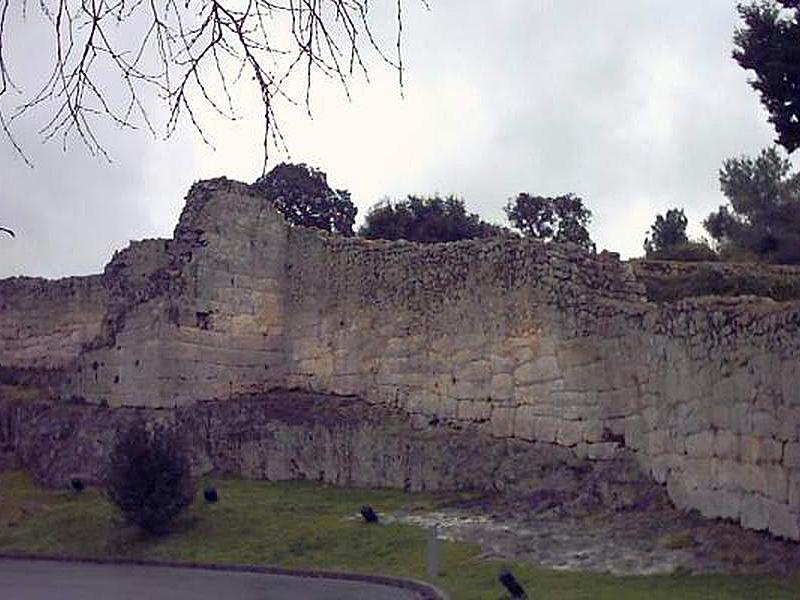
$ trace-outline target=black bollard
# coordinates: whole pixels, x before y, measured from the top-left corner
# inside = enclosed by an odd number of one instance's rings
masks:
[[[360,510],[362,516],[367,523],[378,523],[379,519],[377,514],[370,505],[363,505]]]
[[[79,478],[72,478],[70,481],[70,486],[73,491],[77,493],[81,492],[85,489],[85,485],[83,481]]]
[[[217,491],[215,487],[208,485],[204,490],[203,495],[206,502],[211,503],[215,503],[219,500],[219,496]]]
[[[523,587],[519,583],[511,572],[506,570],[502,570],[499,576],[499,581],[508,591],[513,599],[527,599],[528,597]]]

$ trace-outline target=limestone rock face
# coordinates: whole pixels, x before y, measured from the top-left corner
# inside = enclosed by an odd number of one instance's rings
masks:
[[[624,263],[611,254],[591,255],[576,247],[505,239],[425,245],[344,238],[315,230],[288,227],[271,204],[245,184],[219,179],[194,184],[172,239],[137,242],[117,253],[101,275],[52,281],[18,278],[0,281],[0,399],[34,395],[83,400],[97,407],[149,407],[201,411],[202,401],[216,401],[220,429],[239,420],[238,412],[224,413],[224,401],[281,387],[360,397],[376,407],[398,411],[420,426],[463,428],[513,444],[550,444],[574,456],[602,462],[631,454],[654,480],[665,485],[675,504],[797,540],[800,534],[800,304],[753,297],[701,297],[658,303],[647,301],[645,284],[669,276],[668,267]],[[225,460],[238,461],[232,469],[253,477],[313,473],[264,459],[273,447],[241,441]],[[341,453],[327,473],[351,471],[342,481],[365,481],[380,470]],[[283,447],[281,456],[306,456],[299,440]],[[329,436],[328,457],[344,438]],[[346,443],[360,449],[356,427]],[[309,425],[274,438],[289,440]],[[719,272],[733,279],[735,265]],[[400,451],[379,446],[388,457]],[[784,269],[779,276],[798,276]]]

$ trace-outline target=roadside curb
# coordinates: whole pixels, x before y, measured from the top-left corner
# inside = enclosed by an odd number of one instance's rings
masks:
[[[365,574],[355,572],[318,569],[294,569],[265,565],[226,563],[206,563],[191,561],[165,561],[141,559],[125,559],[81,557],[53,554],[0,553],[0,559],[7,560],[50,561],[73,563],[108,565],[127,565],[221,571],[244,573],[256,573],[287,576],[363,582],[408,590],[413,592],[417,600],[450,600],[450,596],[442,590],[431,584],[412,578]]]

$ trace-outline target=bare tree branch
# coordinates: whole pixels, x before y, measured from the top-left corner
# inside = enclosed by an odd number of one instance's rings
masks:
[[[200,109],[206,107],[226,119],[237,119],[232,87],[244,81],[246,72],[258,88],[264,111],[264,168],[265,172],[270,147],[286,148],[275,113],[275,102],[279,99],[296,105],[289,83],[296,72],[302,70],[306,109],[311,113],[311,92],[316,74],[337,82],[349,98],[348,80],[358,73],[369,81],[365,50],[374,51],[383,62],[398,72],[401,95],[403,88],[402,28],[403,23],[402,0],[396,0],[396,56],[390,59],[378,44],[370,26],[368,0],[38,0],[38,15],[51,28],[54,56],[52,67],[38,88],[13,109],[0,109],[0,130],[25,161],[29,162],[13,135],[13,122],[39,109],[48,115],[39,133],[47,140],[58,139],[64,145],[76,135],[91,153],[109,157],[95,129],[100,120],[109,120],[122,129],[144,126],[154,133],[156,129],[147,107],[149,95],[155,94],[168,106],[165,135],[172,135],[183,118],[188,120],[206,143],[211,143],[202,125]],[[8,39],[17,35],[31,12],[26,1],[0,0],[0,101],[12,90],[23,93],[12,78]],[[10,14],[19,7],[19,16]]]

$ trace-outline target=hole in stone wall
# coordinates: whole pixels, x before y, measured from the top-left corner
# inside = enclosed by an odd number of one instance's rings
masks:
[[[137,358],[134,362],[134,366],[140,366],[140,360],[138,359]]]
[[[211,325],[211,319],[212,311],[198,311],[196,314],[197,327],[202,330],[206,330],[210,329]]]
[[[119,375],[115,375],[114,379],[114,383],[117,384],[119,383],[120,379]]]
[[[95,360],[92,364],[92,369],[95,371],[97,371],[99,367],[99,363],[96,361]]]
[[[613,442],[617,444],[623,448],[626,446],[625,442],[625,438],[624,434],[616,434],[610,429],[604,426],[602,436],[602,442]]]

